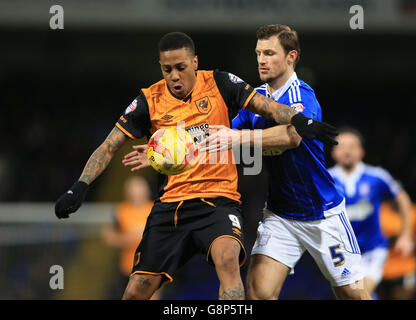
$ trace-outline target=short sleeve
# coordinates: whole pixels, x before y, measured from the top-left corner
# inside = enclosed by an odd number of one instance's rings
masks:
[[[237,76],[227,72],[223,72],[215,69],[214,74],[214,78],[216,82],[218,88],[230,112],[237,112],[238,109],[244,109],[248,103],[254,95],[256,91],[248,84]]]
[[[131,139],[141,138],[150,135],[151,122],[149,112],[148,104],[146,98],[141,90],[140,93],[126,109],[117,122],[116,126]]]
[[[289,105],[298,112],[302,112],[306,116],[315,120],[322,121],[322,117],[321,108],[319,103],[313,91],[303,87],[302,86],[292,85],[288,91]]]
[[[379,167],[374,170],[377,172],[377,177],[379,178],[381,186],[381,193],[382,193],[384,197],[388,198],[395,199],[401,190],[402,189],[400,185],[385,169]]]

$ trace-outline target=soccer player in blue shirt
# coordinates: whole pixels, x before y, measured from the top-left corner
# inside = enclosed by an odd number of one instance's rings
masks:
[[[364,276],[365,286],[371,295],[382,279],[384,266],[388,253],[388,242],[380,228],[379,212],[381,201],[390,199],[397,201],[398,209],[403,219],[403,229],[394,246],[394,250],[396,250],[404,256],[409,255],[413,250],[413,242],[411,234],[409,219],[411,202],[407,193],[392,177],[385,169],[367,164],[362,161],[364,157],[363,138],[360,132],[353,128],[342,128],[337,139],[339,143],[332,151],[332,156],[336,163],[329,171],[342,191],[345,195],[347,212],[358,241],[362,255],[361,263]]]
[[[232,122],[233,129],[262,129],[263,160],[270,174],[267,201],[262,220],[259,224],[256,242],[253,247],[247,279],[247,294],[249,299],[276,299],[288,274],[292,272],[296,264],[306,250],[311,254],[325,277],[329,280],[338,299],[371,299],[363,284],[363,276],[360,270],[360,250],[350,223],[346,214],[344,195],[335,186],[335,182],[326,168],[322,143],[315,139],[301,139],[291,125],[283,126],[247,110],[240,110],[238,115]],[[258,30],[256,51],[260,78],[265,84],[255,89],[260,93],[280,103],[288,105],[311,119],[321,121],[322,116],[321,108],[311,87],[298,78],[294,70],[299,57],[300,50],[297,33],[285,25],[266,25]],[[216,151],[211,142],[217,141],[217,150],[229,149],[237,139],[224,139],[237,136],[246,136],[243,132],[218,126],[218,131],[210,136],[208,151]],[[287,132],[287,139],[276,139],[278,130]],[[253,133],[248,141],[241,139],[241,143],[248,142],[256,147]]]

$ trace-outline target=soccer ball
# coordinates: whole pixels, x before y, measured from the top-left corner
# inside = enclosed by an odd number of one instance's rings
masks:
[[[174,127],[170,127],[166,128],[163,128],[156,131],[149,140],[147,148],[147,156],[152,167],[160,173],[168,175],[175,175],[183,173],[191,167],[194,162],[196,149],[194,141],[190,134],[185,129]]]

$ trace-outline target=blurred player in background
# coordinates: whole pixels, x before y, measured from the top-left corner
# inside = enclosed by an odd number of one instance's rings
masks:
[[[177,126],[177,122],[182,122],[203,140],[207,135],[206,128],[212,125],[230,126],[229,113],[240,108],[246,108],[273,119],[282,124],[293,124],[300,135],[307,138],[318,138],[326,142],[333,142],[337,129],[319,121],[314,121],[289,107],[275,102],[257,93],[252,87],[236,76],[226,72],[198,70],[198,59],[192,39],[184,33],[175,32],[164,35],[159,42],[159,62],[164,79],[143,90],[126,109],[109,135],[90,157],[78,181],[56,201],[55,212],[58,218],[67,218],[81,206],[89,186],[105,169],[118,149],[130,138],[150,137],[158,128]],[[207,261],[214,265],[220,282],[219,299],[245,299],[245,294],[239,268],[246,259],[243,238],[240,195],[237,191],[238,176],[235,164],[198,163],[182,174],[162,177],[159,198],[155,202],[147,221],[142,240],[136,251],[134,266],[123,299],[149,299],[163,283],[171,282],[176,271],[194,255],[201,253],[205,255]],[[233,156],[230,149],[229,160]]]
[[[123,290],[121,294],[118,292],[114,295],[117,299],[121,297],[132,269],[135,251],[141,240],[142,236],[148,216],[152,208],[153,204],[151,200],[151,192],[148,184],[146,180],[139,176],[131,176],[124,182],[124,201],[116,206],[113,223],[104,227],[102,231],[103,239],[109,245],[121,249],[119,266],[121,275],[120,284]],[[160,290],[152,296],[152,299],[160,299],[161,295]]]
[[[302,139],[290,125],[286,127],[289,135],[295,135],[297,144],[286,148],[280,148],[278,136],[269,133],[279,129],[278,123],[248,110],[240,110],[237,117],[232,120],[233,129],[261,129],[263,138],[262,145],[265,164],[270,175],[266,206],[264,210],[263,220],[259,223],[257,239],[253,247],[247,278],[248,299],[277,299],[288,274],[292,272],[296,264],[306,250],[311,254],[323,274],[331,284],[337,299],[369,299],[370,297],[364,287],[359,266],[360,252],[352,229],[345,212],[345,197],[337,189],[334,181],[326,169],[322,141]],[[304,114],[315,121],[322,121],[321,108],[311,87],[298,78],[294,70],[300,54],[299,40],[296,31],[285,25],[276,24],[261,27],[257,32],[257,43],[256,50],[260,79],[266,83],[255,89],[261,94],[281,103],[289,105],[295,110]],[[223,137],[239,135],[241,131],[220,127],[218,132],[209,137],[212,143],[217,142],[217,149],[224,150],[221,144],[229,141]]]
[[[413,247],[409,218],[411,202],[407,193],[392,177],[387,171],[382,168],[372,166],[362,162],[365,152],[363,145],[363,138],[360,132],[353,128],[343,128],[340,132],[338,139],[339,144],[332,149],[332,156],[337,164],[329,170],[340,189],[345,194],[348,214],[362,253],[362,265],[365,277],[365,286],[372,294],[382,278],[384,265],[388,252],[388,241],[382,233],[380,226],[380,205],[383,200],[392,199],[396,201],[403,222],[401,231],[394,246],[395,251],[405,257],[412,253]]]
[[[397,209],[397,204],[393,201],[387,201],[382,204],[380,208],[380,218],[381,228],[383,233],[389,241],[389,253],[384,268],[383,279],[377,288],[377,293],[380,299],[416,299],[416,254],[413,249],[413,253],[405,257],[395,249],[396,242],[402,231],[403,225],[403,219]],[[410,222],[412,233],[412,238],[414,242],[416,238],[416,205],[412,204],[410,212]]]

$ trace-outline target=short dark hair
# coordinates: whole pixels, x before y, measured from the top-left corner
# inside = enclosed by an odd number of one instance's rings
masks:
[[[297,50],[298,54],[297,58],[294,64],[296,67],[296,63],[300,60],[300,47],[299,40],[297,32],[286,25],[280,24],[271,24],[260,27],[257,31],[256,35],[257,39],[261,40],[268,39],[273,36],[276,36],[279,40],[280,43],[284,50],[286,55],[293,50]]]
[[[355,135],[359,140],[362,146],[364,147],[365,141],[365,140],[361,132],[357,129],[353,127],[349,126],[342,126],[338,128],[339,135],[345,133],[347,133]]]
[[[193,40],[186,34],[182,32],[171,32],[166,34],[159,40],[158,49],[160,54],[160,52],[161,52],[179,49],[184,48],[188,49],[194,56],[195,54],[195,46]]]

